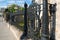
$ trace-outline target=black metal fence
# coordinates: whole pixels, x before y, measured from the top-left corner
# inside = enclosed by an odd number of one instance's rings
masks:
[[[55,29],[56,25],[55,27],[56,23],[56,3],[54,4],[48,4],[48,1],[47,0],[43,0],[43,4],[38,4],[34,3],[28,7],[28,6],[25,2],[24,6],[25,10],[24,9],[24,14],[22,14],[23,18],[24,19],[21,19],[20,15],[21,17],[21,14],[10,14],[12,13],[8,14],[8,12],[5,17],[7,21],[11,21],[9,22],[15,24],[15,26],[18,25],[18,28],[21,28],[19,25],[19,24],[21,21],[19,20],[24,20],[23,21],[24,26],[23,24],[24,27],[21,29],[23,29],[23,35],[21,36],[21,40],[26,40],[30,39],[35,40],[55,40]],[[42,11],[42,15],[41,17],[41,13]],[[43,7],[40,6],[43,5]],[[43,8],[42,10],[40,9]],[[49,15],[50,13],[50,17]],[[48,7],[48,5],[49,5],[49,6]],[[48,13],[48,11],[49,11],[49,12]],[[50,27],[50,28],[49,29],[49,27]]]

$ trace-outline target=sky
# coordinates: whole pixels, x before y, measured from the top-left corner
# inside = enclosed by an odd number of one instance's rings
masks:
[[[29,5],[30,5],[32,0],[0,0],[0,8],[4,8],[2,7],[6,8],[8,5],[15,4],[23,6],[23,5],[25,2]]]

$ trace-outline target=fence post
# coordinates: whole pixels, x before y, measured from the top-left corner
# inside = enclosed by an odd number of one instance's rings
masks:
[[[49,25],[48,14],[48,0],[43,0],[43,14],[42,23],[42,27],[41,36],[41,40],[49,40]]]
[[[55,33],[56,21],[56,3],[54,4],[50,4],[50,9],[51,19],[51,23],[50,26],[51,24],[50,35],[50,40],[55,40]]]
[[[27,37],[27,30],[28,32],[27,23],[27,4],[25,2],[24,6],[25,10],[24,11],[24,31],[22,36],[21,39],[23,39]]]

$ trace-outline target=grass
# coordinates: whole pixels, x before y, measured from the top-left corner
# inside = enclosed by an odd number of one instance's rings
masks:
[[[19,22],[21,23],[17,24],[23,27],[24,26],[24,22]]]

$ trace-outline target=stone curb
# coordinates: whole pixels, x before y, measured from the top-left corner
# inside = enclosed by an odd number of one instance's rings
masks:
[[[23,32],[16,28],[12,25],[11,25],[8,23],[7,22],[8,27],[12,32],[13,33],[17,40],[20,40],[21,34],[22,36]]]

